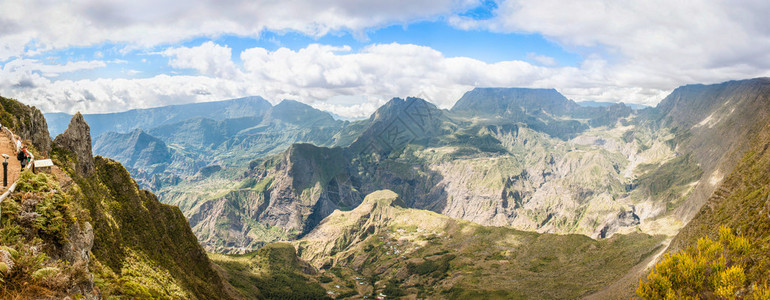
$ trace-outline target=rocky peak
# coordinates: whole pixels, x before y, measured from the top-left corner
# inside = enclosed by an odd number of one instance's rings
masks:
[[[72,118],[65,132],[57,136],[54,141],[55,146],[71,151],[77,156],[77,170],[80,174],[85,175],[91,174],[94,169],[94,163],[91,145],[90,127],[85,120],[82,114],[78,112]]]
[[[319,110],[307,104],[293,100],[286,99],[275,106],[268,110],[267,115],[265,119],[270,120],[278,120],[299,125],[331,126],[336,122],[332,116],[332,115],[327,112]]]
[[[377,110],[370,118],[371,124],[350,146],[353,153],[372,152],[383,154],[399,150],[415,140],[425,140],[440,133],[443,122],[448,120],[444,113],[433,104],[420,98],[409,97],[405,100],[400,98],[394,98]]]
[[[451,111],[456,112],[469,113],[475,115],[486,115],[490,114],[495,115],[521,110],[530,113],[537,111],[543,110],[555,115],[563,115],[570,111],[578,108],[579,106],[565,97],[554,89],[509,88],[476,88],[462,95],[464,96],[456,102]]]

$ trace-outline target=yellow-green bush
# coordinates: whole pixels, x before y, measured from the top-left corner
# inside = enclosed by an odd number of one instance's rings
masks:
[[[687,299],[710,298],[718,297],[728,299],[742,298],[748,296],[755,299],[765,299],[762,295],[770,294],[766,287],[758,288],[747,281],[745,266],[749,263],[747,255],[751,246],[749,241],[745,237],[737,236],[727,227],[722,226],[719,231],[719,241],[713,241],[708,238],[700,238],[696,245],[672,255],[666,254],[663,259],[647,277],[647,282],[641,281],[636,291],[639,296],[644,299]]]

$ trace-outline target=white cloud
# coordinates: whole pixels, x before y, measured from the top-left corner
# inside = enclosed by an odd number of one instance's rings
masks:
[[[645,1],[625,1],[603,0],[573,1],[545,0],[534,1],[504,0],[499,3],[494,19],[478,21],[456,16],[451,18],[451,23],[460,28],[486,29],[499,32],[521,32],[538,33],[576,51],[587,53],[598,53],[613,63],[604,69],[605,76],[619,86],[661,89],[670,89],[686,83],[708,83],[767,75],[770,68],[770,23],[766,17],[770,14],[770,1],[700,1],[696,2],[659,0]]]
[[[422,0],[362,1],[342,0],[305,1],[294,0],[280,1],[218,1],[214,0],[178,1],[139,0],[133,1],[92,1],[2,0],[0,5],[3,9],[0,19],[0,61],[24,55],[26,46],[35,45],[35,53],[53,49],[61,49],[73,46],[87,46],[104,42],[127,43],[127,49],[144,48],[162,44],[174,43],[196,37],[227,34],[256,37],[265,29],[276,31],[292,30],[318,37],[330,32],[346,30],[362,35],[366,29],[394,24],[433,19],[477,5],[478,0]]]
[[[101,68],[106,66],[105,62],[96,60],[92,61],[80,61],[68,62],[64,64],[46,64],[34,59],[17,59],[7,62],[3,67],[3,71],[6,73],[25,73],[40,72],[46,77],[54,77],[58,76],[62,73],[66,73],[91,69]]]
[[[534,53],[531,52],[527,54],[527,59],[536,62],[541,65],[548,66],[555,66],[558,64],[555,59],[555,58],[549,56],[543,55],[541,55]]]
[[[210,41],[208,41],[196,47],[184,47],[170,48],[160,53],[165,56],[170,57],[169,63],[172,67],[184,69],[185,68],[194,69],[205,75],[229,79],[238,75],[238,70],[231,58],[231,49],[226,46],[221,46]]]
[[[225,4],[212,0],[184,2],[147,1],[28,1],[0,0],[0,62],[6,62],[0,73],[0,93],[29,101],[48,110],[102,112],[183,102],[216,100],[257,94],[276,101],[286,98],[296,99],[350,117],[360,117],[391,97],[423,95],[441,107],[450,107],[465,91],[478,86],[529,87],[555,88],[574,100],[619,101],[654,105],[672,89],[685,83],[707,83],[770,75],[770,1],[701,1],[697,3],[659,0],[643,1],[617,1],[605,0],[569,1],[545,0],[533,1],[501,0],[491,19],[479,21],[461,17],[457,13],[479,4],[479,0],[397,1],[362,1],[342,0],[306,1],[230,1]],[[56,65],[22,57],[51,50],[108,43],[125,45],[124,52],[196,38],[225,34],[256,37],[266,28],[278,32],[297,31],[316,37],[335,31],[351,31],[361,36],[367,30],[387,25],[444,18],[459,28],[522,33],[536,33],[585,58],[576,66],[560,66],[554,58],[531,52],[526,61],[505,61],[492,64],[466,57],[448,57],[429,47],[399,44],[375,44],[355,52],[349,47],[310,45],[300,50],[252,48],[236,54],[227,46],[209,42],[193,47],[171,47],[163,51],[173,68],[197,70],[200,76],[155,76],[147,79],[51,80],[59,74],[104,66],[101,61],[82,61]],[[360,103],[345,105],[326,100],[333,97],[366,95]],[[243,65],[235,65],[231,55],[239,55]],[[106,63],[123,63],[115,59]]]
[[[82,111],[91,113],[106,112],[181,103],[218,100],[253,95],[260,95],[276,103],[283,99],[295,99],[348,118],[358,118],[366,116],[392,97],[420,96],[443,108],[449,108],[467,91],[475,87],[519,87],[556,88],[567,96],[576,100],[619,101],[653,104],[664,97],[668,90],[617,85],[605,77],[609,63],[597,57],[587,59],[580,67],[548,67],[535,65],[524,61],[505,61],[492,64],[466,57],[446,57],[440,52],[428,47],[405,44],[374,44],[354,53],[350,47],[336,47],[314,44],[295,51],[285,48],[269,51],[263,48],[246,49],[240,54],[243,72],[232,61],[230,48],[208,42],[196,47],[167,49],[164,53],[171,56],[171,65],[181,68],[193,68],[201,72],[201,76],[174,76],[162,75],[140,79],[106,79],[70,81],[66,80],[52,81],[34,73],[25,78],[23,73],[8,71],[2,77],[14,79],[0,83],[0,93],[20,99],[26,99],[46,111],[56,111],[68,108],[67,112]]]

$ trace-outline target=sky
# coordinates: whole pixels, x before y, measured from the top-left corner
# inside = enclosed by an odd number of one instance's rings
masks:
[[[260,95],[274,104],[284,99],[297,100],[346,118],[364,118],[391,98],[413,96],[424,98],[443,108],[450,108],[464,93],[476,87],[509,87],[554,88],[574,101],[601,101],[655,105],[678,86],[770,76],[770,5],[770,1],[664,0],[594,0],[572,1],[540,0],[529,1],[509,0],[326,0],[306,1],[284,0],[204,0],[170,1],[161,0],[105,1],[0,0],[0,95],[14,98],[47,112],[100,113],[184,103],[213,101]]]

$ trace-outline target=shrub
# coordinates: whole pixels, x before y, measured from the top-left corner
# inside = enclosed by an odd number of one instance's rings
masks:
[[[766,289],[749,287],[744,269],[747,261],[746,255],[751,245],[748,240],[744,237],[734,235],[729,228],[723,226],[719,231],[719,241],[713,241],[707,238],[700,238],[696,245],[672,255],[666,254],[663,259],[647,277],[647,282],[641,281],[636,291],[639,296],[644,299],[685,299],[708,298],[716,296],[732,299],[739,295],[744,295],[753,288],[755,295],[763,295],[760,293],[768,293]]]
[[[60,188],[53,176],[45,173],[36,174],[26,171],[21,174],[18,181],[17,190],[13,195],[14,201],[17,205],[10,205],[7,207],[17,214],[20,210],[18,204],[23,203],[28,200],[36,202],[33,211],[39,215],[34,220],[33,226],[41,236],[46,239],[50,238],[55,242],[61,245],[67,240],[67,232],[69,228],[74,222],[74,218],[70,208],[71,199],[68,195],[60,191]],[[15,219],[15,216],[8,216]]]

